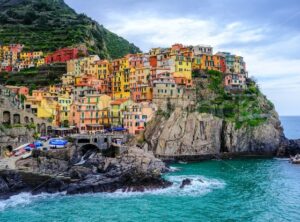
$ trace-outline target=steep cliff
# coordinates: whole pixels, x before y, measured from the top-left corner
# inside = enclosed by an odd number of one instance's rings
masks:
[[[195,80],[197,101],[195,106],[189,107],[185,106],[181,107],[177,105],[174,110],[170,109],[166,111],[159,112],[156,118],[148,124],[145,134],[145,148],[152,150],[158,156],[167,158],[176,157],[214,157],[215,155],[232,154],[276,154],[283,144],[287,142],[284,135],[278,115],[273,105],[259,90],[255,82],[249,81],[247,90],[240,90],[236,92],[225,91],[222,85],[222,74],[215,72],[210,72],[208,78]]]
[[[237,128],[235,123],[227,121],[209,114],[194,112],[189,112],[178,109],[176,109],[169,118],[161,117],[156,118],[149,126],[145,134],[145,139],[149,148],[154,151],[156,155],[163,157],[194,156],[217,155],[224,153],[231,153],[235,154],[242,153],[269,154],[274,154],[280,146],[284,137],[283,132],[276,114],[270,118],[264,123],[256,127],[246,126]]]

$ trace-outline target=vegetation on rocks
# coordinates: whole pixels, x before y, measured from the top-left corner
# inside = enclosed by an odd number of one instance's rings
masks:
[[[0,0],[0,43],[4,44],[17,43],[25,44],[25,50],[41,50],[45,52],[50,52],[60,48],[80,44],[85,44],[91,54],[97,54],[102,58],[118,58],[130,53],[137,53],[141,50],[126,40],[111,32],[90,18],[83,14],[78,14],[61,0]]]
[[[207,71],[207,78],[203,79],[198,79],[195,81],[196,83],[198,97],[197,106],[197,110],[201,113],[209,113],[224,119],[228,121],[235,122],[237,128],[244,126],[254,127],[259,125],[267,120],[270,113],[274,108],[273,104],[261,93],[257,85],[254,80],[249,80],[248,84],[248,88],[245,90],[239,90],[231,92],[225,89],[223,82],[223,74],[219,72],[215,71]]]
[[[55,63],[57,64],[53,64],[39,67],[40,68],[33,68],[21,70],[20,72],[14,72],[10,73],[6,72],[1,73],[0,78],[0,84],[5,85],[9,85],[26,86],[30,88],[32,90],[39,88],[37,87],[42,87],[60,83],[62,75],[66,72],[66,64],[64,63]]]

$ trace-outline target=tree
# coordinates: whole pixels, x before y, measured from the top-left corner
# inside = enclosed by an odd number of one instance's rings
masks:
[[[37,15],[32,11],[28,12],[24,15],[23,21],[25,23],[23,24],[30,25],[34,22],[32,21],[35,21],[37,19]]]
[[[0,14],[0,24],[6,24],[8,21],[8,16],[7,16],[4,14]]]

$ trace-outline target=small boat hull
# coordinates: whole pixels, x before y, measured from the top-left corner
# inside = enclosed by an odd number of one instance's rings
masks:
[[[294,164],[300,164],[300,155],[298,154],[295,156],[290,158],[291,163]]]

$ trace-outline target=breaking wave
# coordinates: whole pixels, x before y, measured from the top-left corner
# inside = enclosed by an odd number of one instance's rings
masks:
[[[3,211],[8,208],[21,207],[27,206],[28,205],[36,201],[52,198],[56,198],[54,197],[65,195],[65,193],[49,194],[41,193],[43,194],[33,195],[29,193],[20,193],[20,194],[12,196],[8,199],[4,200],[0,200],[0,212]]]
[[[168,176],[165,178],[173,183],[173,185],[167,188],[163,189],[151,190],[147,190],[144,192],[122,192],[122,190],[119,190],[113,193],[97,194],[90,194],[93,195],[99,195],[111,198],[123,198],[136,197],[144,195],[150,195],[173,196],[201,196],[218,189],[223,189],[226,184],[225,182],[217,179],[210,179],[202,176],[196,175],[182,175],[178,176]],[[191,184],[186,186],[182,189],[180,188],[181,184],[184,179],[191,179]]]
[[[123,192],[121,189],[113,193],[100,193],[80,194],[73,196],[76,197],[80,196],[85,197],[90,197],[88,196],[103,198],[125,198],[140,197],[145,195],[150,196],[156,195],[159,196],[202,196],[217,189],[223,189],[227,185],[223,181],[216,179],[210,179],[202,176],[196,175],[182,175],[178,176],[166,176],[166,179],[173,183],[173,185],[166,189],[148,190],[144,192]],[[5,210],[9,208],[21,207],[25,207],[35,202],[40,201],[47,200],[55,198],[59,196],[64,196],[66,193],[49,194],[45,194],[33,195],[29,193],[23,193],[13,196],[6,200],[0,200],[0,212]],[[179,187],[184,179],[191,179],[191,184],[186,186],[182,189]],[[68,198],[72,198],[72,196],[68,196]]]

